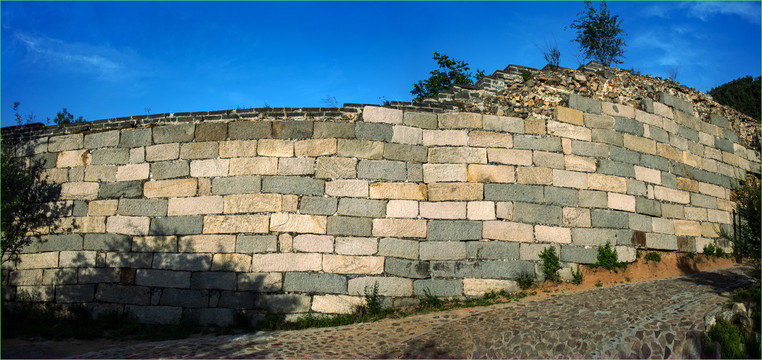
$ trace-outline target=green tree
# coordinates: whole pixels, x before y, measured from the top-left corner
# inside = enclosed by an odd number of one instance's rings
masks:
[[[756,265],[760,265],[761,243],[760,220],[762,216],[762,196],[759,179],[752,175],[748,175],[745,181],[738,185],[734,186],[731,199],[736,203],[736,210],[739,220],[735,228],[735,234],[731,234],[720,227],[720,236],[730,241],[733,245],[734,255],[739,259],[746,258]]]
[[[760,114],[761,108],[760,104],[762,80],[762,77],[753,78],[752,76],[746,76],[741,78],[736,79],[712,89],[709,92],[713,99],[719,103],[733,108],[740,112],[760,121]]]
[[[618,59],[624,57],[623,54],[626,44],[624,38],[626,34],[621,27],[622,20],[620,20],[618,15],[611,16],[604,0],[601,4],[598,11],[593,7],[591,0],[585,0],[585,11],[578,13],[578,18],[573,21],[572,24],[564,29],[571,28],[577,31],[577,38],[571,41],[577,41],[586,59],[590,59],[598,61],[607,66],[614,64],[623,63]]]
[[[58,125],[73,123],[78,123],[87,121],[81,116],[80,116],[75,119],[73,114],[69,113],[66,108],[63,108],[62,111],[57,113],[56,117],[52,119],[55,124]]]
[[[472,76],[468,63],[454,60],[445,55],[434,52],[433,59],[437,61],[439,68],[430,72],[430,78],[425,80],[418,81],[411,92],[415,96],[413,102],[421,102],[424,98],[434,96],[439,92],[450,88],[453,84],[468,85],[472,85],[484,76],[484,71],[477,69],[476,74]]]

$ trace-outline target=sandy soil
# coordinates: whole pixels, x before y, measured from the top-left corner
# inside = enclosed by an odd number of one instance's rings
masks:
[[[702,271],[731,267],[736,265],[733,260],[724,258],[708,257],[698,254],[691,260],[684,255],[671,252],[660,252],[661,262],[645,262],[644,251],[635,263],[630,263],[624,271],[620,269],[615,272],[599,268],[591,269],[586,266],[581,266],[583,274],[583,282],[579,285],[568,283],[554,283],[546,282],[531,290],[534,294],[523,299],[535,299],[560,294],[576,292],[620,284],[675,277]],[[142,343],[140,340],[117,341],[109,340],[71,340],[58,341],[39,339],[10,339],[2,338],[0,345],[2,351],[0,357],[4,359],[11,358],[61,358],[109,348],[127,346]]]

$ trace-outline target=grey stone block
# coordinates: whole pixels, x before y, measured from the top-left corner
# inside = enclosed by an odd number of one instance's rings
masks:
[[[678,250],[678,246],[677,237],[674,235],[653,233],[646,233],[646,244],[647,248],[651,249],[666,250]]]
[[[458,260],[460,261],[431,261],[431,276],[434,278],[482,278],[482,262]]]
[[[641,197],[636,197],[636,212],[642,214],[654,216],[661,216],[661,205],[659,201],[653,199],[649,199]]]
[[[221,141],[227,138],[228,123],[220,122],[202,122],[196,124],[195,129],[195,141]]]
[[[90,165],[123,165],[128,163],[129,159],[129,150],[122,148],[107,148],[105,149],[97,149],[92,151],[91,154],[92,155]]]
[[[175,216],[169,217],[155,218],[151,219],[149,234],[152,235],[188,235],[199,234],[202,232],[203,220],[201,216]]]
[[[688,253],[696,252],[696,238],[687,236],[677,236],[677,243],[678,251],[683,252],[690,252]]]
[[[165,269],[181,271],[210,271],[212,259],[212,254],[200,254],[166,253],[155,253],[153,256],[153,268],[158,269]]]
[[[634,166],[630,163],[626,163],[605,159],[601,159],[599,163],[598,173],[634,178],[635,176]]]
[[[291,194],[304,195],[324,195],[325,181],[306,177],[290,176],[264,176],[262,180],[262,192],[269,193]]]
[[[276,252],[278,241],[276,235],[239,235],[236,241],[236,252],[241,253],[255,253]]]
[[[586,113],[597,114],[602,114],[602,106],[600,102],[589,98],[584,97],[574,94],[569,94],[569,106],[570,108],[582,111]]]
[[[257,298],[256,302],[257,308],[266,309],[273,312],[292,313],[306,312],[310,310],[310,304],[311,296],[298,294],[266,294]]]
[[[278,120],[272,122],[272,137],[278,139],[296,139],[311,138],[313,134],[313,121],[309,120],[288,120],[284,121]]]
[[[513,135],[514,149],[526,149],[553,152],[562,152],[561,137],[555,137],[532,135],[524,135],[517,134]]]
[[[669,136],[667,131],[661,128],[654,126],[650,126],[649,129],[650,135],[649,137],[654,140],[663,143],[668,143],[669,141]]]
[[[189,165],[188,160],[172,160],[170,161],[164,161],[152,163],[150,165],[150,169],[152,177],[155,180],[168,179],[189,176]]]
[[[236,273],[232,272],[193,272],[190,279],[190,289],[203,289],[230,290],[234,290],[236,282]]]
[[[119,147],[124,148],[131,148],[144,146],[151,145],[151,138],[152,136],[150,128],[142,128],[140,129],[125,129],[121,131],[121,136],[120,140]]]
[[[493,241],[472,241],[466,243],[467,247],[466,248],[468,258],[483,259],[519,259],[519,243],[515,242]]]
[[[647,196],[647,190],[646,183],[642,181],[630,178],[626,178],[626,185],[627,189],[626,193],[632,195]]]
[[[137,318],[138,322],[148,324],[162,324],[166,325],[173,324],[179,324],[182,318],[182,307],[164,306],[140,306],[129,305],[124,308],[125,310]]]
[[[614,119],[614,130],[642,137],[644,133],[644,128],[643,123],[639,121],[634,119],[616,116]]]
[[[579,195],[579,191],[575,189],[555,187],[545,187],[545,203],[552,205],[577,206],[578,202]]]
[[[291,272],[287,272],[284,277],[283,284],[283,291],[288,292],[317,293],[347,294],[347,278],[342,275],[321,273]]]
[[[436,129],[438,125],[437,114],[433,113],[425,112],[419,112],[405,111],[403,114],[403,124],[405,125],[427,129]]]
[[[149,269],[138,269],[136,275],[136,285],[142,286],[157,287],[180,288],[188,288],[190,285],[190,280],[191,272],[185,271],[159,270]]]
[[[698,142],[699,140],[698,131],[682,125],[678,125],[678,135],[683,137],[689,140],[694,142]]]
[[[272,134],[272,123],[268,121],[236,121],[228,124],[228,137],[232,140],[255,139],[270,138]]]
[[[77,284],[77,269],[73,268],[58,268],[56,269],[44,269],[42,273],[42,285],[70,285]]]
[[[218,305],[220,308],[235,309],[253,309],[256,305],[256,298],[260,295],[256,292],[244,291],[222,291],[219,300]]]
[[[304,214],[321,215],[333,215],[337,210],[337,198],[329,197],[319,197],[306,196],[302,197],[299,209],[300,213]]]
[[[183,309],[182,316],[183,321],[186,321],[204,326],[223,327],[231,325],[235,321],[236,315],[236,309],[222,308],[202,308],[198,309]]]
[[[597,253],[598,255],[597,247],[584,247],[572,245],[568,245],[562,244],[560,254],[560,260],[564,262],[574,263],[581,264],[593,264],[597,262]]]
[[[118,146],[119,142],[119,130],[108,131],[89,134],[84,136],[84,147],[89,149],[105,147]]]
[[[635,244],[635,231],[627,229],[628,230],[615,230],[615,242],[611,245],[626,245],[630,246]]]
[[[360,160],[357,169],[357,178],[363,179],[397,181],[405,181],[407,177],[406,163],[399,161],[377,160]]]
[[[462,240],[480,240],[482,237],[482,221],[454,220],[430,220],[427,224],[427,240],[441,241]]]
[[[120,199],[117,210],[117,214],[120,215],[146,216],[159,217],[167,216],[167,199]]]
[[[608,158],[609,154],[609,145],[605,144],[576,140],[572,140],[572,153],[576,155],[592,157],[603,158]]]
[[[78,217],[83,216],[87,216],[88,210],[88,204],[86,201],[80,200],[76,200],[73,202],[72,215],[72,216],[76,216]]]
[[[55,251],[60,251],[83,250],[83,237],[79,234],[62,234],[60,235],[45,235],[40,237],[41,240],[38,248],[40,252]]]
[[[383,157],[390,160],[397,160],[411,162],[420,162],[422,163],[427,161],[428,153],[427,149],[423,146],[392,143],[385,143]]]
[[[407,182],[423,182],[423,171],[422,164],[418,163],[407,163]]]
[[[384,272],[389,275],[407,278],[413,278],[418,279],[430,277],[429,262],[425,261],[410,260],[406,259],[401,259],[394,257],[386,257],[384,265]]]
[[[182,124],[176,124],[160,126],[153,128],[153,140],[155,144],[182,142],[189,142],[194,139],[195,129],[195,125],[192,123],[186,123]]]
[[[536,224],[561,225],[562,213],[562,208],[559,206],[546,205],[523,203],[518,202],[514,204],[515,214],[514,218],[517,222],[524,223]]]
[[[670,171],[669,160],[662,157],[646,154],[641,154],[641,161],[640,165],[646,167],[663,171]]]
[[[237,194],[259,193],[261,188],[261,176],[250,175],[248,176],[216,177],[212,179],[212,194],[220,195]]]
[[[621,132],[615,130],[605,129],[592,129],[591,134],[591,140],[594,142],[604,143],[616,146],[623,146],[623,136]]]
[[[694,193],[690,193],[691,204],[694,206],[710,209],[717,209],[717,198],[710,196]]]
[[[152,263],[153,256],[149,253],[131,253],[113,252],[109,252],[106,259],[108,267],[127,268],[150,268]]]
[[[641,154],[637,152],[621,147],[616,146],[612,146],[609,148],[610,152],[610,159],[612,160],[629,164],[640,164]]]
[[[362,236],[371,236],[371,218],[336,216],[332,216],[327,218],[327,235],[339,235]]]
[[[393,126],[390,124],[377,123],[359,122],[355,122],[355,135],[357,139],[390,142],[393,135]]]
[[[167,288],[162,290],[159,304],[167,306],[177,306],[185,308],[199,308],[208,306],[208,296],[206,291],[200,290],[177,289],[173,288]]]
[[[715,125],[723,129],[727,129],[730,127],[730,123],[728,119],[716,114],[710,114],[710,118],[711,124]]]
[[[689,102],[685,101],[680,98],[674,96],[667,93],[661,92],[659,94],[660,102],[688,114],[693,114],[693,105]]]
[[[627,229],[629,226],[629,213],[612,210],[592,209],[591,214],[592,226],[596,228],[610,228]]]
[[[149,287],[115,284],[102,284],[97,284],[95,296],[96,301],[124,304],[147,305],[150,303],[150,291]]]
[[[608,206],[607,196],[605,192],[600,191],[586,190],[581,190],[579,194],[579,206],[589,208],[607,208]]]
[[[84,250],[104,250],[128,252],[131,248],[131,241],[129,236],[120,234],[97,234],[89,233],[84,235]]]
[[[462,280],[429,279],[421,279],[419,280],[415,280],[413,284],[414,290],[414,294],[418,296],[424,296],[428,294],[440,297],[446,297],[463,296],[463,285]]]
[[[727,188],[731,188],[731,185],[735,180],[732,183],[729,177],[718,173],[709,172],[704,170],[694,169],[690,169],[693,176],[693,179],[701,182],[705,182]]]
[[[534,265],[531,261],[509,260],[497,260],[495,261],[486,261],[481,264],[483,278],[504,279],[515,279],[524,274],[528,274],[533,275],[535,272]]]
[[[408,240],[392,238],[384,238],[379,241],[378,250],[378,256],[387,256],[389,257],[385,260],[387,265],[391,258],[392,257],[404,258],[409,259],[418,259],[419,247],[419,242],[416,240]]]
[[[358,198],[343,198],[339,200],[338,209],[338,215],[361,216],[378,218],[382,218],[386,216],[386,201],[382,200],[374,200]]]
[[[676,188],[676,176],[673,174],[665,172],[662,172],[661,177],[662,182],[662,186],[674,189]]]
[[[87,284],[83,285],[56,285],[56,303],[68,303],[91,302],[93,301],[95,293],[95,284]]]
[[[88,284],[111,283],[115,283],[120,281],[121,270],[116,268],[82,268],[78,270],[77,279],[79,284]]]
[[[31,162],[34,164],[39,164],[44,169],[51,169],[56,167],[57,153],[46,153],[42,154],[36,154],[31,157]],[[95,165],[97,164],[92,164]]]
[[[733,143],[731,140],[724,138],[719,137],[715,137],[715,148],[728,152],[733,153]]]
[[[519,201],[539,203],[544,202],[544,192],[542,186],[517,184],[496,184],[488,183],[484,185],[484,196],[485,200],[500,201]]]
[[[355,128],[354,124],[350,123],[322,122],[315,122],[314,127],[314,138],[355,138]]]

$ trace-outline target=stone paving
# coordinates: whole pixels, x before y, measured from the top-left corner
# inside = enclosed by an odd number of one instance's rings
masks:
[[[698,358],[700,354],[699,339],[704,327],[703,316],[728,301],[728,291],[748,284],[752,269],[748,267],[735,267],[674,278],[621,285],[535,300],[514,302],[486,307],[462,309],[339,327],[199,338],[149,343],[88,353],[73,358],[608,358]]]

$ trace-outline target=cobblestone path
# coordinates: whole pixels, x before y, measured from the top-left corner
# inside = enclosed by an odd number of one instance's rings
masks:
[[[704,329],[703,318],[707,313],[727,302],[727,291],[749,284],[750,267],[735,267],[675,278],[627,284],[528,301],[522,301],[477,308],[462,309],[339,327],[199,338],[150,343],[90,353],[74,357],[103,358],[697,358],[699,354],[698,342]]]

